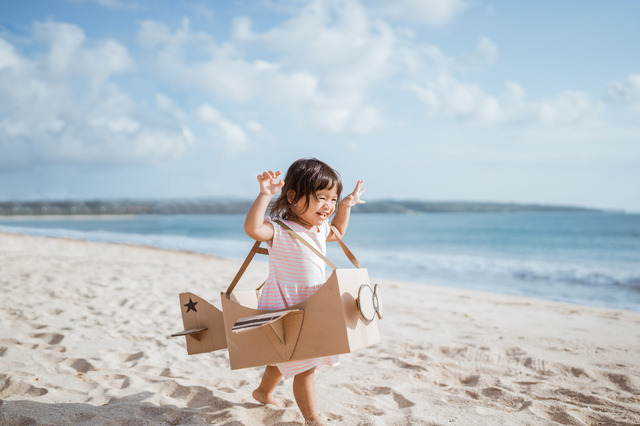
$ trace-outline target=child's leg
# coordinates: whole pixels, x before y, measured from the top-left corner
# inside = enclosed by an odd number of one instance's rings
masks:
[[[324,424],[319,417],[316,407],[315,402],[314,377],[315,368],[311,369],[299,374],[294,377],[293,390],[295,399],[302,414],[305,419],[306,425],[323,426]]]
[[[279,407],[283,407],[285,406],[283,402],[273,397],[273,393],[278,383],[280,382],[282,375],[277,367],[268,365],[265,369],[260,386],[253,392],[253,397],[258,401],[265,404],[271,404]]]

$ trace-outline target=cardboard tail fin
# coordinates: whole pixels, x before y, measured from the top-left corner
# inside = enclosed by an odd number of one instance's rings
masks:
[[[203,299],[192,293],[180,293],[180,301],[183,323],[185,331],[173,334],[172,337],[185,335],[188,355],[190,355],[215,351],[221,349],[227,348],[227,344],[224,326],[224,321],[222,312]]]
[[[278,352],[286,361],[290,360],[297,343],[304,315],[304,311],[300,310],[290,310],[270,313],[248,317],[238,319],[232,328],[232,332],[237,333],[243,333],[254,330],[266,333],[269,339]]]

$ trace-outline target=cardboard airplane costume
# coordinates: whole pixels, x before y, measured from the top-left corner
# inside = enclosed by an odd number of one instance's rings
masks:
[[[380,287],[377,283],[372,289],[367,273],[342,241],[337,228],[331,227],[344,252],[354,265],[356,269],[339,269],[310,244],[282,222],[275,221],[291,235],[323,259],[334,270],[326,282],[312,295],[302,302],[284,309],[272,311],[257,309],[262,285],[255,291],[234,291],[235,287],[256,253],[268,255],[268,251],[260,246],[260,241],[256,242],[226,292],[221,292],[222,312],[194,293],[180,293],[180,300],[184,330],[171,336],[185,336],[188,354],[198,354],[228,348],[231,370],[348,353],[380,342],[378,322],[384,316]]]

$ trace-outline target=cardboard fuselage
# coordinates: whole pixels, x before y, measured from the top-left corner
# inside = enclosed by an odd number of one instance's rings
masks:
[[[356,303],[360,286],[369,283],[367,269],[335,269],[324,285],[315,293],[303,302],[279,311],[257,310],[259,296],[256,291],[221,293],[222,312],[192,293],[184,293],[180,295],[185,330],[206,328],[206,330],[186,336],[188,354],[195,354],[228,348],[231,370],[266,365],[274,365],[285,362],[349,353],[380,342],[377,317],[368,322],[361,316]],[[279,326],[282,345],[288,345],[287,354],[292,354],[288,359],[272,332],[266,329],[269,325],[238,333],[231,330],[239,319],[288,310],[300,310],[304,312],[301,325],[291,326],[286,323],[288,317],[284,317],[285,327]],[[195,306],[200,310],[187,312],[189,301],[203,304]]]

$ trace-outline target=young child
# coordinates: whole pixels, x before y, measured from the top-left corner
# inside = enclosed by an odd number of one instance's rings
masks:
[[[284,182],[278,179],[281,173],[269,171],[257,176],[260,187],[260,193],[247,214],[243,228],[248,236],[259,241],[266,241],[269,248],[269,274],[262,291],[258,309],[273,310],[282,309],[304,301],[325,283],[325,264],[317,255],[293,237],[281,226],[271,219],[279,219],[315,247],[324,255],[326,254],[326,241],[337,241],[327,221],[335,211],[332,223],[343,236],[346,231],[352,206],[365,202],[360,200],[363,181],[358,181],[355,190],[338,204],[342,189],[342,183],[339,174],[325,163],[315,159],[299,159],[289,167]],[[288,378],[293,377],[293,394],[307,425],[323,425],[315,407],[314,371],[325,365],[338,365],[338,356],[288,362],[266,367],[260,386],[253,393],[253,397],[260,402],[285,407],[281,401],[273,397],[273,392],[282,377]],[[272,198],[279,190],[280,194],[271,207],[271,217],[264,218]]]

